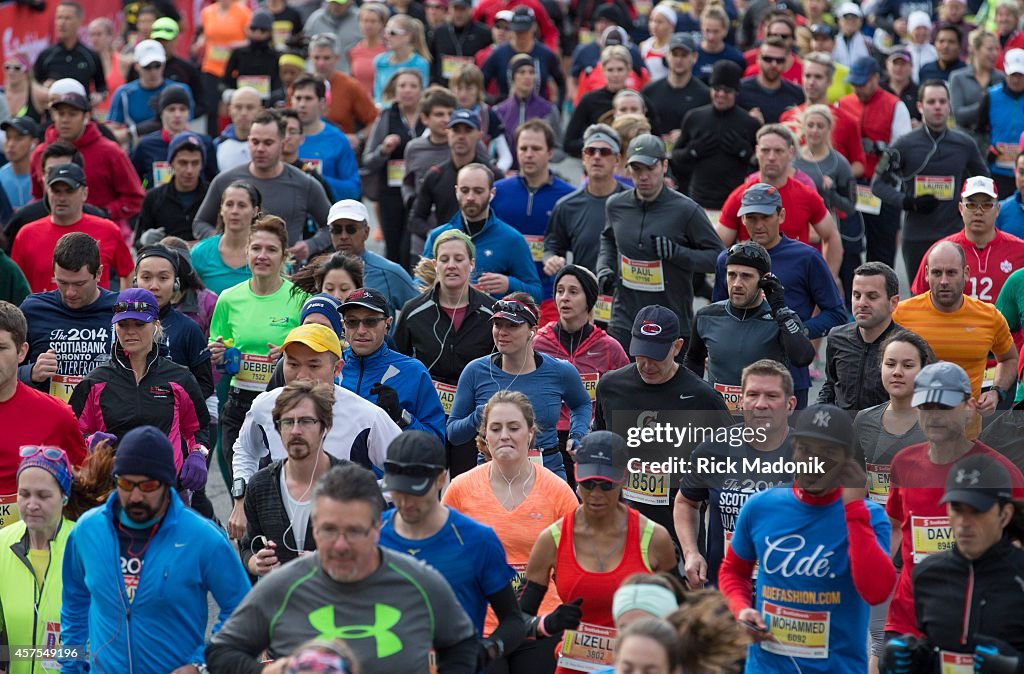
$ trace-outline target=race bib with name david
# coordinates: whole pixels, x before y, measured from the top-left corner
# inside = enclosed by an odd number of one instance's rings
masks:
[[[953,531],[948,517],[923,517],[911,516],[911,525],[913,557],[914,564],[919,563],[929,556],[936,553],[951,549],[954,545]]]

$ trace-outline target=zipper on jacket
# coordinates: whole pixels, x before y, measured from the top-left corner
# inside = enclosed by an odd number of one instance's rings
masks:
[[[971,561],[968,568],[968,579],[967,590],[965,596],[965,600],[961,639],[961,645],[966,644],[969,631],[971,616],[971,607],[973,599],[974,579],[974,563]]]
[[[637,244],[639,248],[643,249],[644,247],[642,242],[643,232],[645,224],[647,211],[647,202],[641,199],[640,201],[642,213],[642,217],[640,225],[638,232]]]

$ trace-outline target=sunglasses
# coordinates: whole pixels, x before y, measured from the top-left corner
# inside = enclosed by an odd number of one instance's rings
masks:
[[[346,318],[343,322],[346,329],[351,330],[357,330],[362,325],[370,329],[375,328],[381,322],[387,320],[387,317],[374,317],[370,318],[357,319],[353,318]]]
[[[597,479],[588,479],[586,480],[578,481],[578,485],[587,491],[591,491],[597,489],[607,492],[612,490],[619,486],[618,483]]]
[[[357,233],[364,225],[350,224],[347,225],[331,225],[330,230],[331,234],[339,235],[343,232],[351,236]]]
[[[992,210],[996,205],[996,201],[975,202],[965,201],[962,203],[967,210],[976,211],[987,211]]]
[[[136,487],[144,493],[151,493],[157,491],[163,484],[160,480],[154,479],[145,480],[136,482],[119,476],[114,476],[115,483],[118,488],[127,492],[132,492]]]
[[[785,64],[786,57],[773,57],[765,55],[761,55],[760,58],[763,62],[779,65]]]
[[[4,64],[4,70],[10,72],[23,72],[27,70],[23,65],[19,64]]]
[[[786,33],[767,33],[765,38],[779,38],[783,40],[793,40],[793,35]]]
[[[114,304],[114,313],[136,312],[147,313],[152,313],[155,311],[155,307],[151,304],[147,302],[135,301],[121,301]]]
[[[498,312],[503,312],[517,314],[524,312],[536,323],[537,317],[528,306],[517,300],[498,300],[492,307],[493,311]]]
[[[155,70],[160,68],[164,66],[164,64],[159,62],[154,62],[149,64],[142,67],[143,70]]]
[[[403,36],[408,34],[408,31],[400,29],[392,28],[387,28],[384,33],[388,36]]]
[[[445,468],[427,464],[405,463],[390,461],[385,461],[384,465],[385,473],[396,475],[418,478],[427,478],[436,477]]]
[[[596,156],[607,157],[612,156],[614,153],[611,148],[597,147],[587,147],[583,149],[583,155],[591,157]]]
[[[19,448],[19,456],[23,459],[27,459],[42,454],[45,459],[52,461],[62,461],[70,474],[72,468],[68,456],[61,448],[50,446],[26,445]]]

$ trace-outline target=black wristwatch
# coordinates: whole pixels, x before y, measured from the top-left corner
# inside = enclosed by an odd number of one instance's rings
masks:
[[[1008,391],[1005,390],[997,386],[992,386],[991,389],[997,392],[998,398],[1000,403],[1004,402],[1008,395]]]
[[[246,481],[241,478],[235,478],[232,483],[230,494],[233,499],[239,499],[245,497]]]

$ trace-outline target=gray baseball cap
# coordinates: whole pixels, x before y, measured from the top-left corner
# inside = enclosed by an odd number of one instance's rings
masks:
[[[690,33],[675,33],[671,38],[669,44],[669,51],[676,49],[684,49],[691,53],[695,53],[697,50],[697,44],[693,37]]]
[[[964,503],[981,512],[986,512],[999,501],[1007,502],[1013,498],[1011,478],[1005,467],[994,457],[986,454],[972,454],[956,462],[948,472],[944,494],[939,503]]]
[[[778,189],[765,183],[756,183],[748,188],[741,197],[741,204],[737,214],[741,217],[749,213],[768,215],[776,213],[782,206],[781,196]]]
[[[962,367],[952,362],[941,361],[926,366],[919,372],[915,380],[912,401],[912,406],[916,407],[928,403],[936,403],[950,407],[956,407],[972,396],[972,389],[970,378]]]
[[[640,163],[648,166],[652,166],[665,159],[665,146],[663,141],[658,137],[651,134],[640,134],[630,143],[627,164]]]

